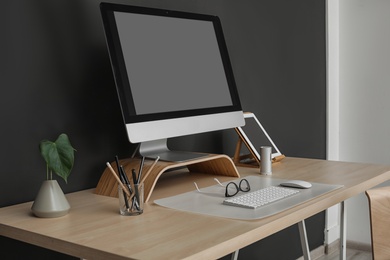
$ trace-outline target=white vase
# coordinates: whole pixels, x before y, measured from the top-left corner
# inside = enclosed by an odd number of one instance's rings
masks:
[[[32,211],[37,217],[48,218],[60,217],[65,215],[69,212],[70,206],[61,188],[56,180],[45,180],[42,184],[35,200],[31,208]]]

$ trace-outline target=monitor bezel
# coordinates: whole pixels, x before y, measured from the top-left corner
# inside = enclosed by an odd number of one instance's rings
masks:
[[[242,110],[230,60],[226,43],[224,37],[220,20],[217,16],[184,12],[128,5],[105,3],[101,3],[100,5],[109,53],[112,66],[123,117],[126,124],[170,119],[221,113],[238,111]],[[232,101],[232,106],[213,107],[157,113],[143,114],[137,114],[135,110],[134,102],[132,97],[129,78],[128,78],[117,28],[114,16],[114,12],[123,12],[141,14],[165,17],[181,18],[208,21],[212,23],[214,28],[225,73]]]

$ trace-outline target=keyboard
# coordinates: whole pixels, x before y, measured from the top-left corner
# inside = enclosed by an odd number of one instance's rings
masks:
[[[271,186],[264,188],[237,196],[225,199],[222,204],[247,208],[255,209],[268,204],[291,196],[295,194],[299,193],[299,190],[292,189],[275,186]]]

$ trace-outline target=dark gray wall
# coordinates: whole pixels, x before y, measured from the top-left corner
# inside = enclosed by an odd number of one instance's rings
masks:
[[[60,179],[60,185],[66,193],[96,186],[105,162],[112,159],[115,154],[125,158],[132,153],[134,146],[128,143],[117,99],[98,6],[101,1],[91,0],[5,0],[0,9],[0,30],[2,34],[0,42],[0,99],[1,139],[0,156],[2,163],[0,174],[0,207],[33,200],[45,175],[45,165],[37,147],[41,139],[53,140],[62,132],[67,133],[77,151],[74,169],[67,185]],[[219,15],[221,19],[243,108],[256,114],[282,152],[288,156],[325,158],[326,129],[325,100],[325,1],[299,0],[295,1],[283,0],[143,0],[125,1],[116,2]],[[292,227],[241,251],[242,259],[294,259],[301,255],[296,227]],[[169,143],[172,147],[190,150],[231,153],[237,139],[233,131],[224,131],[174,139]],[[0,259],[40,258],[45,259],[68,259],[69,257],[1,237]],[[323,243],[324,214],[322,213],[308,220],[310,247],[316,247]],[[283,250],[277,249],[283,245]]]

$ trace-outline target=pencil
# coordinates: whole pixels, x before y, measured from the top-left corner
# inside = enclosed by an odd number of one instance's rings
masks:
[[[144,182],[145,180],[151,172],[154,167],[157,163],[160,158],[160,156],[157,156],[157,157],[153,163],[150,167],[147,172],[142,178],[141,182]]]
[[[131,195],[128,190],[121,181],[116,173],[112,167],[109,162],[106,162],[107,167],[111,170],[110,171],[113,175],[119,184],[119,186],[120,184],[124,192],[126,192],[126,194],[130,197]]]

